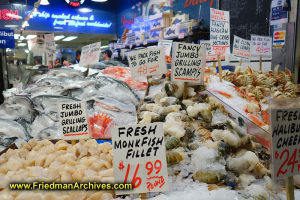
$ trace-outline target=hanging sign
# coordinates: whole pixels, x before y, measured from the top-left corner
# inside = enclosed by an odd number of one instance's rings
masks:
[[[161,40],[158,42],[158,46],[162,46],[164,48],[165,52],[165,56],[170,56],[171,54],[172,47],[173,41],[171,40]]]
[[[165,56],[164,52],[165,52],[163,47],[152,47],[154,48],[150,48],[139,50],[133,51],[128,53],[127,55],[130,68],[131,74],[133,78],[137,78],[141,76],[145,76],[160,75],[167,73],[167,69],[166,65]]]
[[[45,34],[45,47],[46,57],[47,63],[49,68],[53,68],[54,65],[52,64],[55,62],[56,58],[56,49],[55,45],[54,34]]]
[[[0,48],[15,48],[14,33],[14,32],[15,31],[11,30],[0,29]]]
[[[270,24],[272,25],[276,25],[286,23],[288,23],[288,11],[284,10],[284,5],[286,1],[284,0],[272,0],[271,7],[271,13]]]
[[[63,139],[73,140],[77,139],[81,139],[90,138],[89,135],[87,117],[86,106],[85,102],[78,102],[75,101],[71,102],[59,103],[59,119],[61,126],[63,135]]]
[[[65,0],[67,4],[73,7],[77,7],[81,6],[84,2],[86,0]]]
[[[100,55],[101,51],[100,46],[101,48],[101,42],[100,42],[85,46],[82,47],[82,48],[80,60],[79,65],[82,67],[87,67],[87,66],[95,64],[99,62]]]
[[[286,31],[284,30],[280,30],[282,31],[274,31],[273,38],[273,47],[276,48],[283,48],[284,44],[285,46]]]
[[[251,42],[250,40],[246,40],[239,37],[235,35],[234,35],[233,52],[234,56],[245,59],[251,59]]]
[[[134,126],[117,127],[112,130],[112,138],[114,161],[114,174],[116,182],[121,183],[132,183],[133,190],[125,191],[116,191],[116,195],[155,192],[164,192],[168,190],[168,176],[164,138],[163,123],[152,123],[150,124],[141,124]]]
[[[230,46],[230,24],[229,11],[225,11],[219,10],[212,8],[210,8],[210,39],[213,52],[217,55],[223,55],[226,53],[226,49],[231,47]]]
[[[174,42],[173,46],[172,67],[172,81],[190,82],[199,83],[203,80],[203,70],[205,66],[206,60],[206,47],[198,44],[182,43]]]
[[[252,59],[257,59],[261,56],[265,59],[272,59],[272,38],[270,37],[265,36],[251,35],[251,53]]]
[[[272,171],[274,180],[282,179],[299,174],[300,174],[300,112],[300,107],[290,108],[284,108],[292,104],[291,102],[285,102],[285,107],[281,108],[277,105],[272,106],[271,111],[271,118],[272,122],[271,126],[272,134]]]

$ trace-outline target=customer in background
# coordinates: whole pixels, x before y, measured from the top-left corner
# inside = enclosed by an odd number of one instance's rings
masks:
[[[105,61],[110,61],[111,59],[112,53],[113,52],[109,50],[105,50],[103,53],[104,62]]]
[[[72,63],[75,64],[79,64],[81,55],[81,51],[79,50],[77,51],[76,52],[76,58],[74,62]]]

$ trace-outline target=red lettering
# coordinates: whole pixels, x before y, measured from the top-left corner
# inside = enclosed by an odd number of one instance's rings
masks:
[[[2,11],[2,16],[3,20],[11,20],[11,17],[7,16],[7,13],[10,13],[9,10],[5,9],[3,10]]]
[[[70,5],[74,7],[79,7],[80,6],[80,2],[70,2]]]
[[[187,8],[191,6],[192,4],[192,6],[196,6],[196,5],[204,3],[209,1],[209,0],[186,0],[184,4],[184,8]],[[215,6],[214,5],[214,0],[210,0],[210,6],[211,7]]]
[[[14,20],[19,20],[19,18],[12,16],[8,16],[7,14],[19,15],[19,11],[17,10],[12,10],[2,9],[4,10],[0,10],[0,20],[12,20],[16,19]]]

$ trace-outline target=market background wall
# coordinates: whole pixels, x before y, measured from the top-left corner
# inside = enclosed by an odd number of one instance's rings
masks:
[[[134,23],[134,18],[140,16],[147,16],[152,15],[157,13],[163,9],[170,9],[176,12],[180,12],[185,13],[189,15],[191,19],[201,19],[204,26],[207,30],[209,29],[210,19],[210,7],[214,8],[218,8],[219,4],[219,0],[139,0],[141,1],[135,0],[131,1],[127,0],[124,0],[124,4],[121,5],[117,15],[117,34],[120,38],[124,30],[124,29],[130,27],[130,25]]]

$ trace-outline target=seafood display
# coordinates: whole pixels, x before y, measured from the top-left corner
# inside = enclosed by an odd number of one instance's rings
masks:
[[[169,173],[176,187],[182,182],[202,188],[205,183],[208,191],[220,191],[223,189],[235,191],[235,198],[240,199],[268,199],[273,193],[271,189],[270,152],[255,140],[256,138],[243,132],[236,123],[231,120],[223,105],[214,97],[207,95],[204,86],[189,86],[188,91],[192,91],[187,99],[183,99],[182,83],[172,83],[166,82],[161,92],[152,96],[146,97],[139,116],[139,123],[164,122],[163,126],[166,143],[166,153]],[[249,192],[250,188],[254,188],[259,189],[262,193]],[[165,195],[159,195],[153,199],[165,198]],[[185,192],[188,186],[182,186],[181,190]]]
[[[58,139],[62,138],[59,127],[58,110],[58,104],[63,102],[76,101],[86,101],[89,117],[93,118],[96,115],[105,115],[111,119],[115,125],[122,125],[133,124],[137,122],[136,107],[140,103],[140,98],[138,94],[124,82],[104,75],[95,78],[89,77],[85,77],[83,73],[69,69],[55,69],[49,71],[47,74],[34,76],[30,81],[31,83],[25,86],[22,90],[13,94],[6,91],[5,101],[0,107],[0,123],[2,124],[0,132],[0,151],[7,147],[19,138],[21,139],[28,140],[31,138],[44,139]]]
[[[92,181],[97,182],[114,183],[113,168],[112,145],[108,143],[98,144],[95,140],[91,139],[86,141],[81,141],[74,145],[68,143],[62,140],[57,141],[55,144],[47,140],[38,141],[32,138],[28,143],[23,143],[19,149],[10,149],[5,153],[0,156],[0,200],[14,199],[18,200],[25,199],[80,199],[99,200],[104,199],[106,200],[113,199],[113,191],[60,191],[42,192],[37,190],[27,191],[13,191],[9,189],[8,184],[12,182],[31,182],[35,181],[44,182],[85,182]]]
[[[297,97],[297,85],[293,83],[292,78],[292,73],[287,69],[284,71],[279,71],[277,67],[274,71],[270,71],[267,73],[258,72],[253,70],[249,67],[243,73],[237,66],[235,72],[223,71],[223,79],[233,83],[236,87],[234,88],[238,91],[239,95],[251,101],[255,101],[265,103],[268,101],[265,97],[280,98],[293,98]]]

